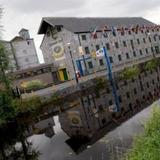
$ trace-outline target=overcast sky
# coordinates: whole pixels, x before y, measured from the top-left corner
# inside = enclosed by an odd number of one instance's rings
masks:
[[[77,16],[90,17],[94,16],[95,17],[99,16],[108,17],[117,17],[121,16],[122,17],[135,16],[147,18],[149,20],[158,24],[160,24],[160,0],[0,0],[0,3],[4,10],[2,21],[4,28],[3,37],[5,40],[9,40],[16,36],[21,28],[29,29],[31,37],[35,39],[36,48],[41,61],[42,61],[41,52],[39,47],[43,36],[37,35],[38,30],[42,17],[51,16],[73,16],[71,17]]]

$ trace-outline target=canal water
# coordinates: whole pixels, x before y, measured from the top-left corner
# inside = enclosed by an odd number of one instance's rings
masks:
[[[139,113],[130,119],[126,122],[122,124],[114,130],[106,134],[106,136],[101,139],[91,146],[88,146],[86,150],[77,155],[71,150],[71,149],[65,142],[69,137],[61,130],[60,125],[58,119],[58,117],[54,117],[56,124],[54,128],[56,135],[50,139],[46,137],[43,135],[35,135],[29,138],[29,142],[30,140],[33,144],[33,147],[40,151],[41,154],[39,160],[118,160],[124,152],[130,148],[132,143],[133,137],[139,133],[143,131],[145,122],[148,118],[151,112],[152,105]]]

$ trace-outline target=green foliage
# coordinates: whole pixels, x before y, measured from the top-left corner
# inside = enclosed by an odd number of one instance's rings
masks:
[[[104,89],[107,84],[107,82],[104,78],[100,77],[96,77],[98,78],[95,78],[94,82],[95,86],[95,91],[96,97],[99,97],[100,96],[99,91],[103,89]]]
[[[33,80],[31,81],[25,82],[22,87],[27,90],[36,90],[40,89],[44,87],[44,84],[39,80]]]
[[[136,138],[134,143],[133,148],[128,154],[128,160],[159,160],[160,158],[159,154],[160,152],[160,110],[159,106],[156,106],[153,111],[152,117],[150,119],[147,123],[146,122],[144,134],[137,137]]]
[[[12,105],[15,109],[17,114],[20,113],[26,113],[30,112],[31,113],[35,112],[40,109],[40,108],[42,105],[42,103],[40,97],[35,96],[31,96],[33,97],[22,99],[15,99],[12,101]]]
[[[150,61],[146,63],[145,68],[145,69],[150,71],[151,70],[158,68],[157,67],[160,63],[158,59],[155,58]]]
[[[0,94],[0,125],[6,122],[7,122],[14,117],[15,111],[13,107],[11,105],[11,100],[12,100],[10,96],[8,96],[7,92],[1,91]]]
[[[131,66],[133,67],[126,68],[120,73],[120,77],[123,79],[127,80],[128,78],[128,80],[138,76],[140,73],[140,68],[137,66]]]
[[[7,71],[9,66],[9,60],[7,52],[3,44],[0,42],[0,83],[2,86],[3,84],[6,90],[7,91],[9,92],[10,91],[9,80],[6,74]]]

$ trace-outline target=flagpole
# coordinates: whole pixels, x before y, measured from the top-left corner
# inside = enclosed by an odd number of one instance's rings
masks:
[[[119,112],[120,110],[120,106],[118,97],[116,89],[115,83],[113,79],[112,71],[110,62],[109,58],[107,54],[107,50],[106,47],[103,47],[104,56],[106,61],[106,63],[108,70],[108,76],[111,83],[112,88],[113,92],[114,100],[115,98],[116,107],[116,111]]]

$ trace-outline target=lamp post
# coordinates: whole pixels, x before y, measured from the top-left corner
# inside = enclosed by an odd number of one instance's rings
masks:
[[[119,100],[117,94],[116,87],[113,79],[111,66],[109,58],[107,53],[107,49],[104,47],[103,46],[103,51],[107,66],[108,70],[108,76],[111,83],[112,88],[113,92],[114,99],[116,104],[116,111],[119,112],[120,111],[120,107]]]

